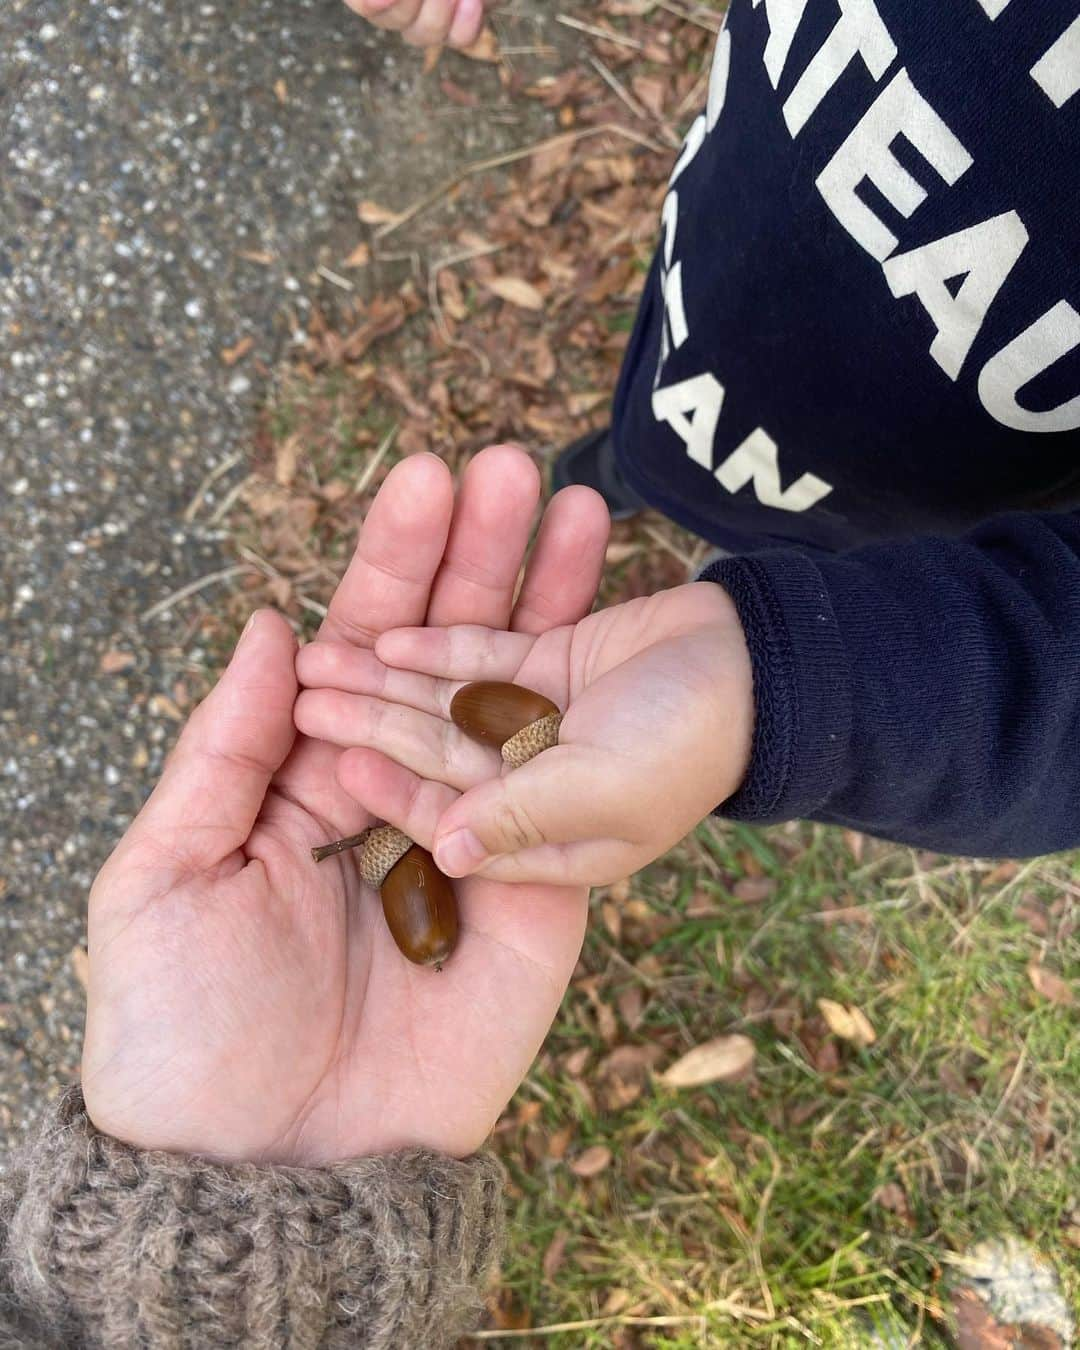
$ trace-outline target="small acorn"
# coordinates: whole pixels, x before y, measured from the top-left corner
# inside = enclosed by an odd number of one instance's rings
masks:
[[[453,697],[450,709],[452,721],[471,738],[483,744],[499,748],[504,762],[511,768],[519,767],[538,754],[558,744],[561,715],[555,704],[539,693],[508,682],[478,681],[463,686]]]
[[[437,867],[430,853],[415,844],[407,835],[391,826],[381,826],[312,850],[316,862],[355,847],[360,849],[358,866],[362,879],[380,892],[385,920],[399,949],[411,963],[441,970],[443,962],[452,954],[458,939],[458,911],[451,882]]]

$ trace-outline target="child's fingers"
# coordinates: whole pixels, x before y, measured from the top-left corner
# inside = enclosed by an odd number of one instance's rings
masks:
[[[510,633],[473,625],[459,625],[451,628],[401,628],[381,634],[376,646],[376,654],[385,664],[449,680],[468,681],[480,679],[512,680],[536,641],[533,636],[522,633]]]
[[[563,625],[576,623],[590,613],[601,578],[610,528],[610,516],[602,497],[590,488],[574,484],[554,496],[545,512],[519,597],[513,611],[512,626],[515,631],[538,634]]]
[[[547,845],[495,857],[470,876],[494,883],[512,885],[596,886],[612,884],[639,870],[648,863],[649,857],[642,851],[616,838],[599,838],[564,844]]]
[[[301,691],[293,710],[297,728],[310,737],[329,741],[345,748],[364,747],[375,749],[423,777],[464,791],[497,773],[500,761],[495,752],[471,740],[446,719],[369,697],[330,689]]]
[[[430,849],[436,824],[443,813],[456,800],[458,793],[451,787],[425,779],[374,749],[357,748],[346,751],[341,757],[338,766],[338,781],[347,793],[361,806],[377,818],[395,826],[423,847]]]
[[[306,689],[336,689],[347,693],[367,695],[412,708],[431,715],[448,718],[451,699],[458,686],[455,682],[440,680],[430,676],[386,666],[372,651],[340,643],[316,642],[303,647],[297,655],[296,670],[299,683]]]
[[[591,746],[558,745],[506,776],[483,781],[459,798],[438,825],[435,859],[447,875],[459,877],[473,874],[501,855],[588,841],[622,839],[630,842],[635,823],[628,809],[627,797],[633,795],[626,762]],[[536,880],[570,880],[549,875]]]

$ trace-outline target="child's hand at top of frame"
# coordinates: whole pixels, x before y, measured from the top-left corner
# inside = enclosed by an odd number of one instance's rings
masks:
[[[339,782],[363,806],[433,850],[442,870],[452,876],[479,875],[495,881],[602,884],[624,877],[660,856],[741,785],[749,763],[754,717],[750,658],[735,607],[719,584],[698,582],[622,604],[539,635],[472,626],[400,629],[382,634],[372,655],[320,643],[301,651],[297,669],[303,687],[293,713],[301,730],[350,748],[339,763]],[[465,681],[504,680],[537,690],[565,709],[558,745],[512,773],[502,773],[498,753],[467,738],[449,719],[450,700]]]
[[[408,44],[423,47],[447,45],[456,48],[468,47],[476,41],[483,27],[486,9],[490,7],[490,0],[346,0],[348,6],[377,27],[399,32]]]

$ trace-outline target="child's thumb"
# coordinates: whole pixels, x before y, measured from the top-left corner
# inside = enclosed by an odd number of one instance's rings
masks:
[[[442,816],[436,830],[433,853],[439,868],[450,877],[464,877],[479,870],[495,857],[549,845],[573,843],[617,834],[608,824],[618,807],[610,770],[595,752],[561,744],[504,777],[488,781],[465,793]]]

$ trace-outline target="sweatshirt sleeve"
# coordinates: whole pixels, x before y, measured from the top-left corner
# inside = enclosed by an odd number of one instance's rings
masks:
[[[743,623],[754,671],[756,720],[750,770],[740,790],[717,809],[727,817],[761,823],[806,817],[949,853],[1029,856],[1080,845],[1080,514],[1014,513],[992,519],[960,538],[916,537],[813,560],[796,550],[777,549],[721,560],[702,572],[730,592]]]
[[[317,1347],[449,1347],[476,1324],[498,1251],[502,1216],[502,1173],[494,1158],[482,1154],[461,1162],[418,1149],[321,1169],[217,1165],[196,1158],[136,1150],[95,1130],[76,1087],[52,1109],[36,1141],[0,1171],[0,1347],[150,1345],[178,1350],[231,1346],[301,1350]]]

